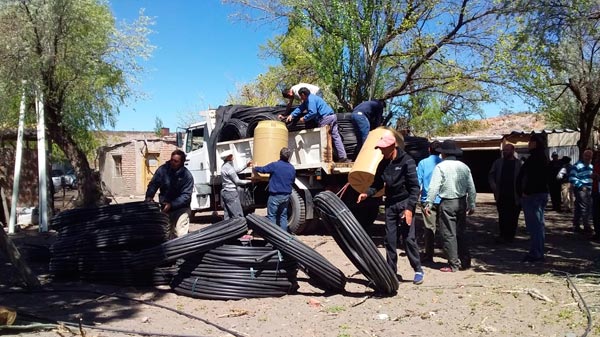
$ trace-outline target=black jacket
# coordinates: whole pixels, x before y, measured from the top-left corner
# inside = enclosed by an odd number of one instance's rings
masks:
[[[159,200],[160,203],[171,203],[171,209],[174,210],[181,208],[188,207],[189,209],[191,202],[191,197],[193,190],[193,177],[189,170],[184,165],[176,171],[172,170],[168,161],[158,168],[148,186],[146,193],[146,198],[153,198],[157,190],[160,189]]]
[[[385,186],[386,206],[402,203],[404,204],[402,208],[410,210],[414,213],[418,199],[420,188],[417,177],[416,164],[412,157],[401,149],[397,147],[397,156],[394,160],[382,159],[377,168],[374,181],[367,192],[367,196],[371,196]]]
[[[517,184],[517,193],[520,195],[528,195],[540,193],[548,193],[548,180],[547,175],[548,169],[548,160],[543,149],[534,149],[523,165],[519,173]]]

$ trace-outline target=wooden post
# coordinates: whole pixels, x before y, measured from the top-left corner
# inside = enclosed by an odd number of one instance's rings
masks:
[[[3,228],[0,228],[0,249],[6,253],[10,260],[13,265],[18,270],[20,274],[22,279],[28,287],[32,287],[33,288],[41,286],[40,282],[22,258],[20,253],[17,248],[12,241],[8,236]]]
[[[4,192],[4,188],[0,186],[0,197],[2,204],[2,208],[3,208],[5,223],[7,224],[9,220],[9,214],[8,207],[5,194]]]

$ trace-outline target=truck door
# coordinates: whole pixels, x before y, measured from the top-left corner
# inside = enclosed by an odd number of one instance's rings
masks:
[[[194,179],[194,192],[192,196],[191,209],[196,211],[210,208],[211,200],[210,170],[209,165],[208,148],[207,144],[208,136],[206,130],[206,125],[188,129],[186,133],[185,150],[187,155],[185,165],[191,173]]]

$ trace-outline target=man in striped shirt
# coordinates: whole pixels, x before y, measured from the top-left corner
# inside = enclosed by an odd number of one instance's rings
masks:
[[[592,150],[588,149],[583,152],[582,158],[577,163],[573,165],[569,174],[569,180],[573,187],[575,196],[575,206],[573,222],[573,230],[576,232],[581,232],[581,222],[583,222],[583,230],[586,232],[591,233],[591,229],[589,221],[591,206],[592,175],[593,171],[593,166],[591,163],[593,155]]]
[[[443,246],[448,259],[449,266],[441,268],[441,272],[455,272],[461,269],[468,269],[471,265],[471,260],[466,233],[466,214],[473,214],[475,207],[476,192],[470,169],[467,165],[457,160],[456,156],[461,155],[462,151],[453,140],[445,140],[439,148],[443,161],[436,165],[432,175],[424,211],[426,216],[429,216],[431,206],[438,195],[441,199],[438,210],[438,222],[443,240]]]

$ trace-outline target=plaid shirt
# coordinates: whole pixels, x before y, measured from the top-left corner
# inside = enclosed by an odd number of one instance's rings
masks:
[[[435,167],[432,175],[427,198],[426,205],[431,205],[437,195],[443,199],[455,199],[467,196],[468,205],[469,209],[475,209],[475,205],[476,193],[474,184],[470,169],[467,165],[451,157],[448,157]]]

